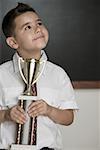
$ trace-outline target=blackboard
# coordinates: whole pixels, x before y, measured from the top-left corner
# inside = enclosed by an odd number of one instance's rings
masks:
[[[94,81],[99,83],[100,77],[100,68],[99,70],[100,64],[99,58],[100,54],[100,1],[98,0],[20,0],[18,1],[27,3],[33,7],[38,13],[47,27],[49,31],[50,37],[49,43],[45,49],[49,58],[49,60],[63,67],[68,74],[71,80],[74,81]],[[12,55],[13,55],[14,51],[9,48],[5,43],[5,39],[3,35],[1,29],[0,32],[0,63],[2,63],[10,59],[11,59]],[[4,15],[5,15],[7,11],[16,6],[18,0],[0,0],[0,27],[1,25],[2,19]]]

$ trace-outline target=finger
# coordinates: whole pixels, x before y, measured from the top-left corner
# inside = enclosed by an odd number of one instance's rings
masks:
[[[21,122],[25,123],[27,119],[25,115],[26,114],[24,114],[17,109],[17,106],[16,108],[13,112],[12,110],[12,118],[14,121],[19,123],[19,122],[23,123]]]
[[[33,102],[29,105],[28,110],[32,109],[32,107],[33,107],[41,103],[41,102],[42,101],[38,100],[34,102]]]
[[[23,110],[20,106],[17,106],[17,111],[18,109],[21,113],[25,114],[24,108]]]
[[[21,118],[25,119],[26,117],[25,113],[23,113],[18,110],[17,109],[16,114],[17,116]]]
[[[16,119],[16,123],[20,124],[24,124],[24,122],[20,120]]]
[[[27,118],[22,115],[17,115],[17,119],[21,122],[25,123],[27,119],[25,119]]]
[[[43,109],[40,109],[40,110],[33,112],[35,113],[31,116],[33,117],[37,117],[41,115],[43,115]]]
[[[23,110],[19,105],[17,108],[18,112],[16,113],[20,113],[21,116],[25,118],[27,117],[27,115],[25,111],[24,112],[24,108]]]
[[[21,124],[25,122],[26,120],[25,116],[24,115],[21,111],[20,112],[18,108],[17,110],[18,106],[15,106],[11,108],[10,111],[10,116],[12,121],[19,123],[21,123]]]
[[[41,106],[38,107],[30,112],[29,115],[31,117],[33,117],[41,115],[43,111],[43,107]]]
[[[37,111],[40,107],[44,107],[42,105],[42,103],[39,103],[35,105],[32,105],[30,109],[28,109],[28,114],[29,114],[35,111],[36,109]]]
[[[21,113],[16,111],[13,115],[12,113],[12,120],[18,123],[22,123],[21,124],[26,122],[26,117],[25,119]]]
[[[24,124],[26,121],[20,118],[19,118],[15,121],[20,124]]]

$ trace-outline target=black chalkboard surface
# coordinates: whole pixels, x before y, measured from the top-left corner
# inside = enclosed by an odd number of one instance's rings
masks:
[[[99,58],[100,54],[100,1],[98,0],[33,0],[20,0],[20,2],[24,2],[27,3],[36,9],[49,31],[50,35],[50,39],[48,45],[45,49],[47,52],[48,57],[49,55],[49,60],[63,67],[66,71],[70,77],[72,81],[96,81],[96,82],[100,80],[100,68],[99,70],[100,64]],[[9,60],[14,52],[13,50],[6,46],[4,37],[0,29],[1,42],[0,45],[0,63]],[[3,17],[7,11],[16,6],[18,0],[4,0],[0,1],[0,16],[1,14],[0,21],[0,26]]]

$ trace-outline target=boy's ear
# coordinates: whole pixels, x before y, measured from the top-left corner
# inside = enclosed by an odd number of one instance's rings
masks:
[[[15,39],[13,38],[15,37],[8,37],[6,40],[7,44],[12,48],[14,49],[18,49],[18,45]]]

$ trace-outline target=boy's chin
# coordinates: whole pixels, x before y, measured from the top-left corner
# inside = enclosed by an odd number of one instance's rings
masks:
[[[37,49],[41,50],[45,48],[47,44],[45,43],[43,44],[39,44],[37,47]]]
[[[43,40],[39,42],[38,41],[37,46],[42,48],[46,47],[46,46],[48,42],[49,41]]]

